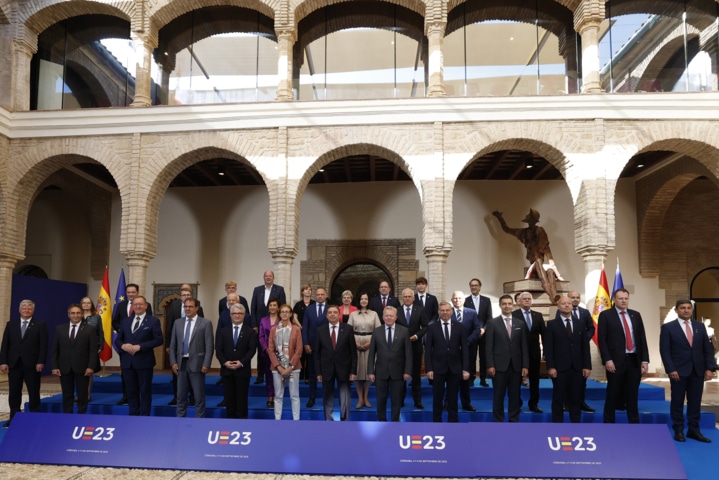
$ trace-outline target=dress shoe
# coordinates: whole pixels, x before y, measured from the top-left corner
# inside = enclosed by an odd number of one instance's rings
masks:
[[[424,409],[424,405],[420,402],[419,401],[414,403],[414,407],[417,409]]]
[[[126,396],[123,396],[123,397],[115,403],[118,405],[124,405],[128,403],[128,400]]]
[[[355,406],[356,409],[359,409],[363,407],[364,406],[364,402],[363,401],[359,401]]]
[[[315,397],[310,397],[307,403],[306,402],[306,407],[308,408],[312,408],[315,404]]]
[[[254,382],[255,385],[264,383],[264,378],[258,376]]]
[[[676,432],[675,430],[674,440],[680,442],[685,442],[686,440],[685,436],[682,431],[678,430]]]
[[[689,438],[705,443],[709,443],[713,442],[709,438],[705,437],[702,433],[698,431],[693,431],[691,430],[687,432],[686,437]]]
[[[543,413],[543,410],[537,406],[530,406],[529,409],[531,412],[538,413]]]
[[[368,402],[364,402],[364,405],[369,408],[372,408],[372,404]]]
[[[470,404],[466,405],[463,405],[462,408],[463,410],[471,412],[476,412],[476,409]]]
[[[224,399],[216,405],[218,406],[216,407],[225,407],[226,405],[226,403]]]
[[[2,427],[5,428],[9,428],[11,424],[11,420],[9,420],[3,424]]]
[[[564,404],[563,405],[563,411],[567,412],[568,411],[569,411],[568,405],[566,403]]]
[[[522,386],[527,387],[529,386],[529,382],[527,380],[523,380],[522,382]]]
[[[268,401],[266,403],[266,407],[269,408],[274,408],[274,400],[272,399],[268,399]]]
[[[177,404],[177,400],[178,399],[174,398],[166,405],[171,406],[176,406]]]
[[[581,410],[584,411],[588,412],[593,413],[596,411],[593,407],[589,406],[586,402],[583,402],[581,406]]]
[[[485,387],[489,387],[489,383],[485,380],[481,380],[480,382],[480,386]]]

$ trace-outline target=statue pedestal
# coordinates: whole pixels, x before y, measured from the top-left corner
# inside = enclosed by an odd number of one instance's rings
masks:
[[[542,287],[540,279],[523,279],[503,283],[503,287],[504,293],[514,296],[518,293],[524,292],[528,292],[532,294],[533,300],[532,309],[542,314],[545,320],[545,322],[555,317],[557,308]],[[565,295],[571,290],[569,281],[556,281],[557,294]]]

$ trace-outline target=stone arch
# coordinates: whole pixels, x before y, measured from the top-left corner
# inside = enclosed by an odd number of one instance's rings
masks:
[[[10,1],[8,0],[2,0],[2,2],[0,2],[0,24],[8,24],[10,23],[8,19],[9,18],[10,6]]]
[[[24,19],[25,27],[38,34],[54,24],[71,17],[89,14],[102,14],[119,18],[131,22],[135,12],[135,2],[112,0],[108,2],[93,1],[51,0],[49,2],[25,3],[26,9],[20,11],[20,18]]]
[[[715,183],[719,182],[719,131],[716,124],[705,122],[701,123],[676,121],[671,123],[650,125],[639,122],[633,139],[626,138],[624,143],[632,143],[636,145],[638,154],[650,151],[669,151],[692,158],[704,166],[709,173],[708,177]]]
[[[75,142],[66,142],[54,140],[35,149],[14,146],[13,151],[17,148],[17,154],[11,153],[17,162],[10,174],[12,187],[7,197],[7,206],[14,205],[14,210],[8,217],[14,220],[8,223],[5,232],[6,245],[23,257],[26,240],[26,227],[29,211],[33,202],[50,177],[59,170],[77,163],[98,163],[104,166],[115,180],[119,190],[121,204],[126,204],[129,194],[129,187],[121,180],[125,178],[115,170],[118,161],[116,153],[107,145],[91,146],[92,141],[82,145]]]
[[[234,6],[258,11],[268,17],[274,19],[282,3],[280,0],[196,0],[192,2],[188,2],[183,0],[169,0],[158,2],[150,7],[146,13],[150,20],[151,25],[158,30],[166,25],[176,18],[193,10],[200,10],[205,7],[216,6]]]
[[[342,3],[351,3],[351,0],[300,0],[294,7],[292,14],[294,17],[295,27],[303,19],[312,13],[325,7]],[[428,6],[427,1],[419,0],[390,0],[383,3],[388,3],[403,7],[424,17]]]
[[[123,217],[123,233],[128,230],[129,236],[121,238],[121,252],[136,251],[145,253],[151,256],[155,256],[157,241],[157,227],[159,219],[160,203],[172,180],[187,167],[199,162],[219,157],[245,163],[258,172],[268,189],[271,181],[266,172],[257,168],[257,157],[262,156],[263,146],[258,142],[234,143],[235,138],[229,139],[220,132],[211,135],[205,134],[187,134],[179,143],[176,136],[168,136],[168,141],[174,142],[173,148],[160,148],[144,162],[139,173],[139,179],[149,179],[140,189],[141,195],[137,202],[136,215]],[[143,225],[144,233],[136,233],[138,224]],[[250,144],[250,148],[242,148]]]
[[[659,275],[660,258],[662,237],[661,233],[666,213],[681,190],[698,178],[703,177],[709,178],[719,187],[719,181],[705,166],[695,159],[689,159],[682,155],[678,155],[675,161],[668,166],[639,181],[636,188],[637,192],[637,218],[639,257],[639,266],[640,274],[645,277],[654,277]]]
[[[609,4],[607,8],[613,17],[624,15],[646,13],[667,16],[674,18],[681,18],[683,13],[684,6],[684,2],[676,0],[613,0],[605,2]],[[695,27],[700,30],[707,28],[714,22],[711,19],[717,14],[713,9],[715,2],[687,2],[687,23]],[[702,9],[705,5],[707,10]]]

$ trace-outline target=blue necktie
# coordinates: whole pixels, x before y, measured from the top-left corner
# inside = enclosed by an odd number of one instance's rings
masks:
[[[186,327],[183,345],[183,356],[188,356],[189,354],[189,348],[190,336],[191,324],[192,320],[188,318],[186,322]]]
[[[528,328],[529,332],[530,330],[531,332],[532,324],[530,313],[529,311],[525,311],[525,315],[526,321]]]
[[[239,332],[239,326],[235,326],[234,329],[234,344],[236,347],[238,338]]]
[[[390,327],[388,328],[387,339],[388,347],[390,347],[391,349],[392,343],[392,328]]]

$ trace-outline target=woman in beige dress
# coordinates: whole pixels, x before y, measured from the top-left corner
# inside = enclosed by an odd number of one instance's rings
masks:
[[[359,309],[351,313],[347,323],[353,327],[354,331],[358,357],[357,374],[355,383],[358,396],[358,402],[355,408],[362,408],[363,405],[367,407],[372,407],[368,400],[368,396],[370,383],[367,376],[368,351],[373,330],[381,325],[380,321],[376,313],[368,308],[369,302],[369,296],[365,291],[359,295]]]

